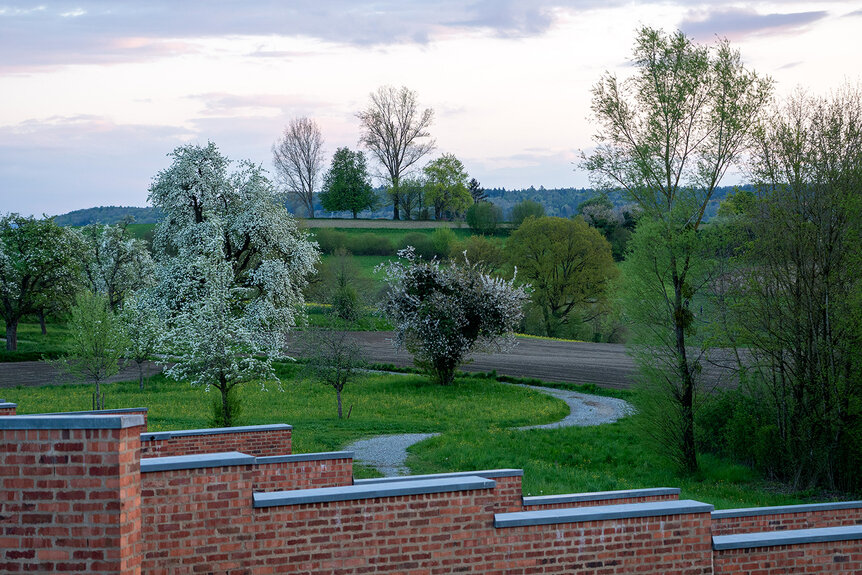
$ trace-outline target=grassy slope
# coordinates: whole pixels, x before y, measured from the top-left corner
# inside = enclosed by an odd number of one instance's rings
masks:
[[[414,473],[422,473],[507,467],[524,468],[524,494],[544,494],[640,487],[681,486],[684,496],[715,504],[718,508],[794,503],[800,500],[773,489],[746,468],[708,457],[702,458],[703,470],[699,477],[687,478],[676,475],[642,438],[632,417],[601,427],[548,430],[512,431],[510,427],[554,421],[566,415],[565,403],[532,390],[513,387],[478,378],[461,378],[451,387],[439,387],[416,375],[367,375],[344,389],[344,409],[353,408],[349,421],[336,419],[334,391],[322,384],[295,379],[295,365],[280,366],[284,391],[270,384],[267,392],[248,384],[243,391],[244,410],[240,424],[286,422],[294,425],[294,444],[296,453],[339,449],[359,438],[382,434],[414,432],[440,432],[444,435],[413,446],[408,463]],[[134,382],[104,385],[109,408],[148,406],[150,429],[159,430],[206,427],[208,423],[210,402],[215,399],[215,394],[155,376],[142,393]],[[19,414],[88,409],[91,386],[62,386],[56,387],[3,389],[3,398],[19,404]],[[358,476],[370,475],[371,471],[357,467]]]

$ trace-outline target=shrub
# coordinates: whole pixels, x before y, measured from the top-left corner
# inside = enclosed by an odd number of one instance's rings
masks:
[[[471,236],[463,241],[452,244],[450,248],[450,257],[454,260],[460,263],[467,263],[480,266],[485,273],[492,273],[500,270],[506,262],[506,257],[498,241],[491,240],[482,236]]]
[[[434,230],[431,235],[431,241],[435,251],[435,255],[441,258],[445,258],[449,256],[451,245],[457,242],[457,237],[451,229],[447,227],[442,227]]]
[[[502,210],[499,206],[487,201],[481,201],[472,205],[467,209],[466,216],[466,220],[468,225],[474,232],[485,235],[493,234],[496,230],[498,225],[502,220]]]
[[[521,318],[521,307],[528,297],[523,287],[516,287],[513,282],[489,277],[473,266],[446,265],[417,261],[411,249],[401,253],[408,262],[391,262],[385,267],[388,289],[382,305],[383,311],[395,326],[396,344],[412,353],[417,366],[427,371],[437,383],[444,385],[452,383],[456,370],[468,354],[511,342],[513,330]]]
[[[331,229],[323,228],[319,228],[314,231],[314,237],[318,243],[321,252],[327,254],[332,254],[340,248],[346,249],[349,241],[349,238],[347,233]]]
[[[425,260],[430,260],[434,258],[436,254],[435,246],[430,236],[426,234],[418,232],[412,232],[405,235],[400,242],[400,249],[403,250],[412,247],[415,255]]]
[[[394,245],[390,238],[378,234],[365,233],[347,237],[346,248],[355,255],[379,255],[381,256],[394,255],[396,250]]]

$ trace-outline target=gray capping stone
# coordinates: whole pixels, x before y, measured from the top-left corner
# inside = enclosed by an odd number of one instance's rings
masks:
[[[622,490],[554,495],[523,497],[523,506],[572,503],[642,497],[673,495],[679,495],[681,489],[677,488],[649,488],[645,489]]]
[[[713,536],[713,550],[720,550],[743,549],[761,547],[855,540],[862,540],[862,525],[765,532],[734,534],[733,535]]]
[[[9,402],[5,402],[4,400],[0,400],[0,408],[8,408],[17,407],[17,404]]]
[[[0,429],[13,429],[17,430],[26,429],[120,429],[144,425],[144,416],[135,414],[126,414],[122,415],[83,415],[79,416],[71,415],[21,415],[0,417]]]
[[[300,454],[295,454],[271,456],[262,456],[256,457],[256,463],[260,464],[293,462],[314,461],[344,459],[353,459],[354,455],[354,451],[336,451],[334,452],[323,452]]]
[[[810,512],[818,512],[836,510],[862,508],[862,501],[849,501],[845,502],[835,502],[816,504],[809,504],[763,507],[745,508],[720,510],[712,512],[712,519],[747,517],[767,515],[775,515]]]
[[[154,441],[167,440],[175,437],[179,437],[203,435],[212,435],[253,432],[281,430],[288,430],[292,429],[292,425],[282,424],[271,424],[267,425],[246,426],[236,427],[213,428],[156,432],[141,433],[141,441]]]
[[[142,458],[140,462],[140,469],[142,473],[172,470],[191,469],[232,466],[245,465],[251,465],[255,463],[255,457],[235,451],[228,452],[147,458]]]
[[[465,477],[406,481],[388,484],[356,485],[287,491],[253,493],[253,506],[259,508],[326,502],[332,502],[424,494],[492,488],[497,484],[492,480],[476,476]]]
[[[710,512],[715,508],[711,505],[691,500],[680,500],[678,501],[666,501],[561,509],[544,510],[495,514],[494,523],[495,528],[519,527],[523,526],[610,520],[619,519],[671,515],[678,515]]]
[[[463,472],[456,472],[435,474],[372,478],[354,480],[354,485],[362,485],[386,483],[432,479],[467,477],[475,476],[490,479],[504,477],[523,476],[523,470],[519,469],[498,469],[496,470],[487,470]]]
[[[101,415],[99,414],[110,415],[132,413],[140,413],[141,411],[148,412],[148,408],[144,407],[137,408],[124,408],[100,410],[76,411],[67,412],[45,413],[38,415]]]

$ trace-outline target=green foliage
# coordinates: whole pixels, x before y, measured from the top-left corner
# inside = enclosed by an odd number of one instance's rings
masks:
[[[358,213],[366,209],[373,208],[377,199],[370,182],[364,154],[360,151],[352,151],[348,148],[344,147],[337,149],[333,156],[331,165],[324,177],[323,188],[319,196],[323,209],[330,212],[347,211],[351,212],[355,220]]]
[[[530,217],[510,237],[507,246],[510,262],[517,267],[519,279],[532,285],[531,302],[541,311],[546,335],[553,337],[558,334],[561,326],[571,322],[588,321],[603,313],[609,281],[617,274],[611,255],[610,246],[596,229],[589,227],[580,217],[574,220],[545,217],[540,218]]]
[[[501,241],[480,236],[472,236],[451,245],[449,257],[460,263],[478,265],[485,272],[491,274],[498,272],[505,264],[507,259],[502,247]]]
[[[446,154],[429,163],[423,170],[426,178],[426,184],[425,201],[426,205],[433,207],[435,220],[460,218],[473,201],[468,186],[468,175],[461,161],[451,154]]]
[[[374,233],[350,233],[329,228],[316,228],[314,232],[314,238],[317,242],[322,253],[327,254],[333,254],[340,250],[345,250],[355,255],[395,255],[395,248],[392,240],[385,235]]]
[[[643,344],[638,356],[647,379],[660,382],[659,389],[674,389],[670,396],[680,405],[670,413],[680,429],[670,431],[662,420],[655,424],[666,428],[661,436],[679,438],[680,464],[691,473],[697,470],[694,424],[698,362],[688,355],[697,327],[694,320],[695,298],[702,290],[706,277],[697,274],[701,245],[697,235],[719,181],[741,155],[771,95],[772,82],[743,67],[740,55],[723,39],[714,48],[698,45],[681,32],[670,34],[646,27],[639,29],[634,48],[634,74],[624,82],[609,72],[593,87],[592,112],[598,125],[595,151],[582,164],[602,188],[622,189],[643,214],[636,233],[649,219],[651,244],[632,251],[632,255],[642,260],[630,270],[639,274],[640,287],[651,285],[652,291],[640,294],[652,308],[640,334],[650,333],[651,343]]]
[[[401,250],[412,247],[416,255],[425,260],[429,261],[437,256],[437,251],[433,241],[429,235],[421,232],[412,232],[403,236],[398,249]]]
[[[578,207],[578,214],[582,216],[587,223],[600,231],[612,246],[612,252],[615,261],[621,261],[625,253],[627,243],[635,226],[636,220],[630,205],[616,209],[606,193],[601,193],[581,203]]]
[[[73,302],[75,294],[80,285],[80,257],[84,246],[78,233],[66,228],[62,228],[49,219],[38,220],[32,217],[24,217],[17,214],[8,214],[0,219],[0,314],[5,321],[6,333],[6,350],[12,352],[17,350],[17,328],[24,315],[42,312],[58,303]]]
[[[215,394],[211,397],[211,414],[206,424],[210,427],[221,427],[237,425],[243,412],[242,400],[239,393],[237,386],[229,386],[225,393]]]
[[[466,216],[466,220],[469,227],[476,233],[484,235],[491,235],[496,231],[497,227],[502,221],[502,209],[492,203],[485,201],[481,201],[472,205],[467,209]]]
[[[118,372],[127,347],[127,341],[125,331],[118,317],[111,310],[106,296],[83,290],[79,295],[71,312],[70,329],[70,338],[67,354],[55,362],[57,366],[72,375],[95,384],[96,397],[101,398],[100,384]],[[101,400],[97,398],[97,409],[101,408]]]
[[[111,225],[122,223],[130,217],[139,225],[154,224],[161,220],[162,214],[158,209],[149,207],[101,206],[86,209],[76,210],[54,217],[54,222],[60,226],[71,226],[75,227],[94,224]]]
[[[441,227],[434,230],[430,237],[434,248],[435,254],[438,258],[444,258],[448,257],[452,246],[458,241],[456,235],[452,229],[447,227]]]
[[[302,351],[305,362],[305,371],[315,379],[333,388],[336,393],[337,414],[339,419],[343,418],[342,393],[346,385],[357,378],[361,369],[368,363],[360,343],[355,337],[344,331],[313,329],[304,332],[304,347]]]
[[[545,216],[545,210],[543,206],[537,202],[532,200],[524,200],[512,207],[510,219],[514,227],[517,228],[529,217],[541,218]]]

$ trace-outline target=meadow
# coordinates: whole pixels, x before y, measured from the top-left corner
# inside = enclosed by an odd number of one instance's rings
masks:
[[[410,374],[364,374],[344,390],[345,415],[349,409],[351,417],[340,420],[335,415],[335,395],[331,388],[301,376],[301,365],[277,364],[282,387],[271,381],[264,390],[258,385],[246,384],[241,392],[243,408],[239,424],[289,423],[294,426],[294,449],[296,453],[338,450],[358,439],[383,434],[410,433],[442,433],[437,437],[411,447],[407,463],[413,474],[497,468],[524,468],[524,495],[531,495],[663,486],[682,488],[682,496],[711,503],[719,508],[802,503],[806,493],[790,495],[758,477],[751,469],[709,456],[702,456],[702,470],[697,476],[679,476],[649,446],[634,417],[598,427],[516,431],[513,427],[546,423],[561,419],[569,410],[563,402],[532,389],[507,385],[486,377],[460,377],[449,388],[431,384],[425,376]],[[147,406],[151,431],[207,427],[215,394],[157,375],[147,382],[144,391],[139,391],[136,382],[104,385],[108,408]],[[20,414],[89,409],[91,385],[3,389],[3,398],[18,404]],[[356,465],[356,477],[374,477],[376,471]]]

